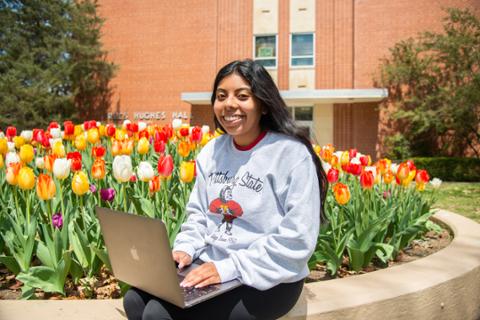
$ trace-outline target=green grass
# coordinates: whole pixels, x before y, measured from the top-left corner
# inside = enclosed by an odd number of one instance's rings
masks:
[[[448,210],[460,214],[477,222],[480,223],[480,183],[452,182],[443,182],[440,187],[437,193],[437,200],[433,208],[439,208]]]

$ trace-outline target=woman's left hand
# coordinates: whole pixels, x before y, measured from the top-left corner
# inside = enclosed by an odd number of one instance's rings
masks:
[[[215,266],[213,262],[207,262],[189,272],[182,282],[179,284],[183,287],[193,287],[199,288],[214,284],[222,282]]]

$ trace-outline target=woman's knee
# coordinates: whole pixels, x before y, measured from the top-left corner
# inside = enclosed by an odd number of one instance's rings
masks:
[[[145,308],[146,303],[143,295],[141,291],[135,288],[132,288],[128,290],[123,299],[123,304],[125,312],[129,320],[138,320],[142,319],[142,315]]]
[[[164,320],[173,319],[172,314],[171,316],[169,312],[161,302],[156,300],[150,300],[145,307],[142,318],[142,320]]]

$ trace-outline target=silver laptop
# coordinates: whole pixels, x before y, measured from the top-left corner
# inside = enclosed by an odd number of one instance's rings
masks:
[[[220,284],[212,285],[202,288],[183,288],[179,285],[188,272],[199,266],[202,262],[196,261],[189,267],[178,269],[173,259],[165,225],[161,220],[125,213],[104,208],[97,207],[96,212],[98,217],[113,271],[115,277],[133,286],[178,306],[182,308],[187,308],[225,292],[233,289],[241,285],[239,281],[235,280]]]

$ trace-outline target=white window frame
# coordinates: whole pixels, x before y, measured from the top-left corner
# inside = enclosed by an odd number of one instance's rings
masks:
[[[313,32],[300,32],[296,33],[290,33],[290,46],[289,57],[290,55],[289,63],[289,67],[293,69],[312,68],[316,67],[315,66],[315,49],[316,51],[315,44],[316,40],[315,33]],[[293,48],[293,36],[298,35],[309,35],[311,34],[312,36],[312,42],[313,40],[312,47],[312,55],[294,56],[292,54]],[[292,65],[292,60],[295,58],[312,58],[313,63],[311,64],[313,65]]]
[[[275,66],[269,66],[264,68],[267,69],[277,69],[278,65],[278,34],[258,34],[253,36],[253,60],[257,61],[260,60],[270,60],[274,59],[275,61]],[[275,56],[273,57],[256,57],[256,38],[259,37],[272,37],[270,36],[275,36]]]

